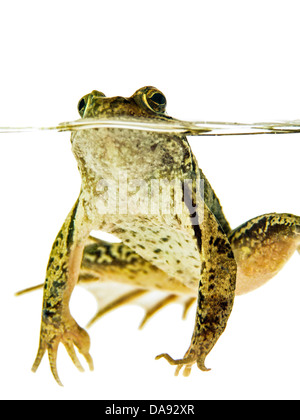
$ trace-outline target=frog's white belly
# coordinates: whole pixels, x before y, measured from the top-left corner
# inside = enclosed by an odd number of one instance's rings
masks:
[[[119,238],[125,244],[151,263],[159,268],[171,277],[175,277],[188,287],[197,290],[200,276],[201,262],[196,240],[192,233],[180,228],[174,223],[171,225],[163,219],[158,217],[126,216],[124,217],[107,215],[103,224],[103,218],[98,227],[103,231],[113,234]]]

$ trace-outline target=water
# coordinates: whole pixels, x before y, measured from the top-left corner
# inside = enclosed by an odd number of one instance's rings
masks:
[[[16,133],[42,131],[56,131],[60,132],[67,131],[76,131],[99,128],[114,128],[160,132],[185,134],[191,136],[217,136],[240,135],[267,134],[275,134],[300,133],[300,120],[265,122],[244,123],[242,122],[222,122],[200,121],[187,121],[172,119],[159,120],[126,118],[94,119],[82,119],[69,122],[64,122],[57,125],[40,127],[36,126],[18,127],[0,127],[0,133]]]

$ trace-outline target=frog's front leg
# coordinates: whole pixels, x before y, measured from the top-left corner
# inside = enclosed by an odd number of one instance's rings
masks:
[[[188,376],[192,366],[195,362],[199,368],[204,371],[208,370],[205,366],[205,358],[211,350],[226,327],[227,321],[231,312],[234,300],[237,268],[233,253],[227,237],[222,230],[212,213],[205,206],[204,213],[204,223],[200,226],[201,236],[201,257],[202,263],[198,294],[197,310],[194,330],[190,346],[184,357],[181,359],[175,360],[167,354],[160,354],[157,358],[165,357],[171,365],[177,365],[176,374],[178,374],[181,367],[185,366],[184,375]]]
[[[82,371],[82,368],[74,350],[74,345],[78,348],[79,352],[83,354],[92,370],[93,366],[92,358],[89,353],[90,341],[88,334],[76,322],[70,314],[69,305],[70,297],[78,279],[84,246],[85,240],[88,236],[89,232],[86,227],[84,216],[84,212],[79,198],[69,214],[56,238],[52,248],[48,264],[44,289],[42,316],[39,349],[32,370],[36,371],[46,351],[48,351],[50,366],[55,379],[61,386],[61,383],[57,372],[56,361],[58,347],[60,342],[64,344],[71,358],[76,366]]]

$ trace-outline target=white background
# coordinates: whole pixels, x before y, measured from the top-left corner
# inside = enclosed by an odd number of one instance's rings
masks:
[[[299,1],[183,1],[88,1],[18,1],[2,2],[0,17],[0,126],[53,124],[78,118],[76,107],[80,97],[96,88],[109,96],[117,95],[128,96],[143,85],[154,85],[164,92],[168,100],[168,113],[174,117],[192,120],[253,121],[300,118]],[[109,314],[90,330],[95,371],[83,373],[77,371],[63,348],[59,350],[58,369],[65,388],[58,387],[51,375],[46,356],[36,374],[30,371],[38,346],[42,292],[16,298],[14,291],[42,282],[52,242],[79,192],[80,180],[70,148],[69,133],[0,134],[1,231],[0,380],[0,399],[66,399],[299,399],[300,353],[299,323],[300,267],[299,255],[295,255],[281,273],[262,288],[248,295],[237,298],[226,330],[207,359],[208,373],[193,369],[189,378],[173,376],[174,369],[164,360],[154,361],[156,354],[168,352],[175,358],[182,357],[189,344],[195,318],[192,310],[187,321],[181,321],[181,308],[175,304],[157,315],[141,333],[137,328],[143,314],[139,308],[130,306]],[[257,215],[273,211],[300,214],[299,175],[300,137],[296,135],[264,136],[238,137],[198,137],[190,140],[201,167],[219,196],[232,228]],[[72,313],[83,327],[96,310],[94,298],[78,288],[72,301]]]

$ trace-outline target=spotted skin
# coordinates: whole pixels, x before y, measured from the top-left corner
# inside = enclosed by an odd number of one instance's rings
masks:
[[[236,294],[241,295],[257,288],[276,275],[299,247],[300,241],[300,217],[288,213],[280,214],[272,213],[257,217],[245,223],[231,232],[229,237],[238,265],[238,278],[236,290]]]
[[[52,373],[58,384],[62,385],[57,372],[56,361],[57,351],[59,343],[62,342],[76,366],[82,371],[82,368],[74,350],[74,344],[86,359],[91,369],[94,367],[89,353],[90,341],[87,333],[78,325],[69,312],[69,300],[78,278],[82,256],[84,246],[76,236],[76,231],[75,227],[79,217],[79,201],[77,201],[64,223],[55,240],[51,251],[46,274],[46,279],[44,285],[44,290],[42,314],[42,321],[40,335],[40,342],[38,352],[32,370],[36,371],[42,359],[45,352],[48,351],[50,366]]]
[[[157,357],[164,357],[179,370],[184,367],[184,375],[188,375],[194,363],[202,370],[206,370],[205,359],[224,330],[232,309],[239,277],[251,287],[252,282],[257,287],[256,277],[262,282],[277,270],[271,266],[271,260],[286,260],[294,249],[299,249],[299,217],[288,215],[279,218],[275,215],[261,216],[232,231],[223,213],[219,200],[199,167],[185,136],[174,133],[151,132],[116,128],[82,130],[71,134],[71,142],[82,180],[80,195],[57,236],[50,255],[45,281],[39,350],[32,370],[37,369],[46,350],[49,356],[51,370],[57,382],[61,385],[56,366],[57,349],[60,342],[64,344],[75,365],[82,371],[74,346],[83,354],[91,369],[93,365],[89,350],[90,343],[88,334],[73,319],[69,310],[69,299],[78,280],[93,291],[101,301],[97,288],[113,280],[123,292],[98,309],[100,315],[126,302],[140,300],[152,290],[160,290],[165,294],[155,305],[147,309],[146,318],[169,302],[181,299],[186,309],[196,297],[197,305],[194,329],[190,345],[184,357],[176,360],[165,353]],[[102,92],[94,91],[81,99],[77,108],[82,118],[147,118],[163,121],[172,119],[165,114],[166,101],[164,95],[154,87],[143,87],[128,98],[118,97],[106,98]],[[100,230],[116,235],[122,242],[122,246],[93,245],[89,237],[91,230]],[[251,273],[251,267],[260,260],[265,267],[265,271]],[[267,257],[272,242],[272,259]],[[204,182],[204,190],[198,188]]]
[[[291,214],[281,213],[282,214],[272,213],[257,217],[232,230],[228,236],[237,265],[237,274],[235,294],[240,295],[255,290],[277,274],[296,250],[300,252],[300,217]],[[197,296],[196,291],[186,287],[174,278],[170,277],[164,272],[148,261],[143,259],[140,255],[123,243],[108,243],[95,238],[90,238],[90,244],[85,246],[79,279],[82,286],[87,282],[96,282],[101,289],[101,282],[116,282],[128,284],[148,290],[160,290],[181,295]],[[211,234],[210,243],[218,244]],[[210,288],[214,287],[213,283]]]

